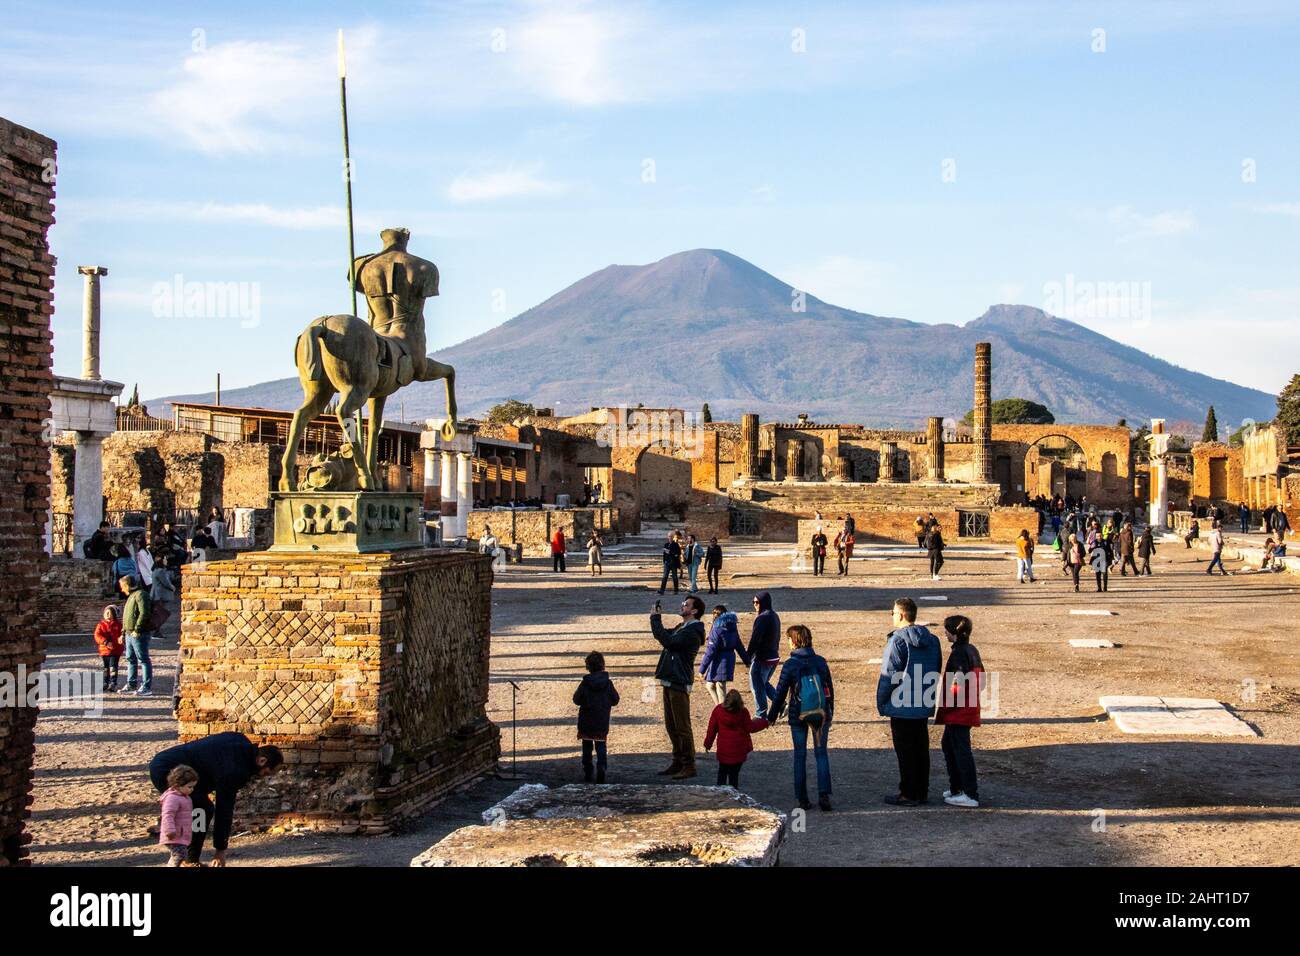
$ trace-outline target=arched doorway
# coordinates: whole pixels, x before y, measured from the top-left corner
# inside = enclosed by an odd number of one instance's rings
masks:
[[[1041,495],[1048,498],[1058,495],[1072,498],[1077,501],[1085,495],[1087,490],[1087,458],[1081,446],[1073,440],[1062,435],[1052,435],[1043,437],[1030,446],[1025,458],[1024,469],[1024,493],[1027,500]]]

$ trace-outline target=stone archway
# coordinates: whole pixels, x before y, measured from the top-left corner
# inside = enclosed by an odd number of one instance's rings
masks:
[[[1024,459],[1024,471],[1023,500],[1029,500],[1041,495],[1048,498],[1058,495],[1079,500],[1088,493],[1088,458],[1082,446],[1067,435],[1055,434],[1042,436],[1028,447]]]

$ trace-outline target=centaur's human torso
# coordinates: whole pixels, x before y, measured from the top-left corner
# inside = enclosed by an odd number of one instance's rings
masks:
[[[426,342],[423,310],[425,298],[438,295],[439,275],[436,264],[411,254],[396,243],[377,254],[358,258],[355,263],[356,289],[366,295],[370,325],[381,339],[380,375],[395,374],[397,387],[425,378],[425,346]]]

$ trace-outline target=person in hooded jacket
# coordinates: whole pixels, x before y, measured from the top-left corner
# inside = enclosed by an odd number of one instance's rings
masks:
[[[1137,573],[1141,575],[1151,575],[1150,560],[1155,551],[1156,547],[1150,527],[1146,527],[1139,539],[1136,546],[1136,552],[1142,563]]]
[[[713,618],[698,671],[703,678],[711,696],[717,704],[722,704],[728,692],[730,683],[734,680],[735,659],[738,652],[744,660],[746,651],[738,632],[738,621],[736,613],[728,611],[724,605],[717,605],[712,612]]]
[[[897,806],[914,806],[928,801],[929,756],[928,721],[935,711],[934,698],[925,692],[941,679],[941,649],[938,639],[925,626],[916,624],[916,605],[910,598],[898,598],[893,607],[894,629],[888,636],[882,656],[881,672],[877,687],[877,709],[879,714],[889,718],[892,738],[899,766],[900,780],[897,794],[886,796],[883,802]]]
[[[755,713],[766,713],[769,700],[774,696],[775,690],[771,683],[771,678],[780,660],[781,625],[779,615],[773,610],[770,592],[763,591],[755,595],[753,602],[756,614],[752,627],[749,644],[741,656],[749,662],[751,688],[755,703]]]
[[[811,808],[807,790],[806,754],[808,738],[812,733],[820,810],[830,811],[832,790],[828,752],[828,733],[833,716],[834,700],[832,679],[827,662],[813,651],[811,630],[803,625],[793,625],[785,631],[790,644],[791,654],[782,667],[779,683],[766,714],[767,721],[774,722],[783,709],[787,710],[793,748],[794,790],[799,805],[804,811]],[[823,700],[823,714],[804,713],[802,689],[805,677],[815,677],[820,684]]]
[[[944,726],[941,746],[950,783],[949,789],[943,793],[944,803],[970,808],[978,807],[978,788],[975,763],[970,742],[971,728],[980,725],[980,695],[985,680],[982,662],[977,649],[969,642],[973,626],[970,619],[962,615],[951,615],[944,620],[945,635],[952,646],[943,674],[943,694],[936,713],[935,724]]]
[[[929,559],[931,579],[935,581],[940,580],[939,572],[944,563],[943,552],[945,545],[939,525],[937,521],[929,525],[925,540],[925,546]]]
[[[716,740],[718,765],[716,786],[728,785],[738,789],[739,773],[748,755],[753,749],[752,734],[768,727],[768,721],[762,717],[751,719],[738,690],[729,690],[710,715],[704,746],[705,751],[711,750]]]
[[[618,705],[620,697],[605,668],[605,659],[601,653],[593,651],[586,656],[584,663],[588,672],[582,679],[573,696],[574,705],[578,705],[577,734],[582,744],[582,765],[585,782],[592,783],[594,770],[596,784],[606,783],[607,759],[607,742],[612,708]],[[593,750],[595,759],[593,769]]]

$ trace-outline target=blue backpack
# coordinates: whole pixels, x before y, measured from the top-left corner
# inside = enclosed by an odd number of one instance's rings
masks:
[[[826,712],[826,699],[825,692],[819,672],[815,667],[801,675],[798,689],[799,697],[799,718],[807,723],[820,724],[825,720]]]

